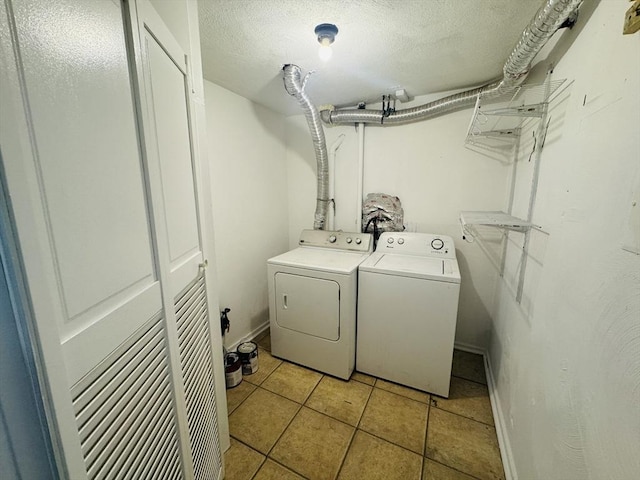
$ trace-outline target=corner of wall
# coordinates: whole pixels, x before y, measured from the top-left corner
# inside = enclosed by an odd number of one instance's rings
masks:
[[[518,480],[517,470],[512,451],[506,420],[498,392],[497,385],[488,351],[484,351],[483,355],[491,405],[498,442],[506,480]]]

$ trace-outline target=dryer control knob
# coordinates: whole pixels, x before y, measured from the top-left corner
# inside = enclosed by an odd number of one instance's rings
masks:
[[[444,243],[442,239],[438,238],[434,238],[431,243],[431,247],[436,250],[440,250],[444,247]]]
[[[392,244],[394,241],[393,237],[389,237],[387,241],[390,244]]]
[[[355,244],[359,244],[358,245],[362,243],[362,240],[360,238],[356,238],[355,242],[357,243]]]
[[[349,244],[353,243],[352,242],[352,238],[351,237],[347,237],[346,239],[346,243]]]
[[[337,241],[337,237],[335,235],[331,235],[329,238],[329,242],[331,243],[335,243]]]
[[[403,238],[399,238],[397,242],[397,243],[401,245],[404,244],[404,240]]]

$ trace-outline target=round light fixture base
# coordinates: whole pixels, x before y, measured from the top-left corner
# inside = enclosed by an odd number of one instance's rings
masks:
[[[335,39],[335,37],[338,33],[338,29],[336,25],[327,23],[323,23],[316,26],[314,31],[317,36],[318,42],[323,45],[329,45],[333,43]]]

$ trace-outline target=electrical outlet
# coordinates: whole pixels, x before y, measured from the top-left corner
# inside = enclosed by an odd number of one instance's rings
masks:
[[[635,0],[631,7],[627,11],[625,14],[625,19],[623,27],[623,34],[632,34],[637,32],[640,28],[640,0]]]

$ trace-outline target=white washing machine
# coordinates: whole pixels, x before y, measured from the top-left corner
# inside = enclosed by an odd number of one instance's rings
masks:
[[[453,240],[446,236],[418,233],[385,232],[380,237],[376,250],[359,268],[359,282],[356,367],[359,371],[448,398],[460,285],[460,275]]]
[[[373,241],[371,234],[326,231],[320,230],[304,230],[301,234],[298,248],[268,260],[268,279],[271,347],[273,355],[347,380],[353,371],[355,360],[357,289],[358,266],[371,254]]]

